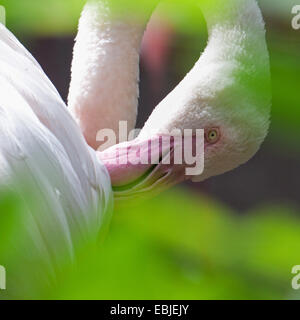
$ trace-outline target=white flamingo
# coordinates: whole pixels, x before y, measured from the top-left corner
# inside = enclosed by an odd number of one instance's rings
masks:
[[[137,110],[139,66],[139,50],[146,23],[156,3],[143,7],[143,21],[128,14],[123,15],[106,0],[88,1],[83,11],[74,52],[69,100],[72,116],[56,90],[33,57],[4,26],[0,24],[0,169],[1,183],[9,184],[14,179],[26,181],[26,185],[18,183],[19,191],[25,193],[28,185],[36,190],[42,207],[38,215],[32,217],[30,226],[39,235],[44,232],[43,239],[52,256],[56,254],[57,247],[51,247],[53,238],[72,255],[75,241],[79,233],[81,237],[96,237],[110,211],[109,206],[113,196],[112,187],[116,187],[114,196],[125,199],[134,195],[155,193],[187,178],[184,174],[185,166],[143,165],[111,166],[107,162],[113,148],[102,153],[94,150],[100,145],[96,140],[96,133],[103,128],[114,128],[117,132],[119,120],[127,120],[130,128],[134,128]],[[121,149],[133,144],[143,145],[152,138],[147,131],[159,136],[173,129],[205,129],[205,171],[193,180],[201,181],[207,178],[230,170],[249,160],[258,150],[268,131],[270,108],[270,88],[269,59],[266,45],[263,18],[255,0],[215,0],[199,3],[208,25],[209,37],[207,47],[196,64],[184,79],[154,110],[138,138],[130,142],[119,145]]]

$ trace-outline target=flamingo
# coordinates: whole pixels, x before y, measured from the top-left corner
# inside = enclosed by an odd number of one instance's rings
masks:
[[[16,188],[20,194],[26,194],[28,186],[36,191],[40,206],[37,215],[30,212],[31,204],[28,200],[28,216],[31,235],[39,240],[39,250],[46,250],[53,260],[64,249],[72,258],[76,244],[86,238],[96,238],[111,215],[112,201],[146,196],[155,194],[187,179],[201,181],[233,169],[246,162],[257,152],[268,132],[270,116],[270,83],[269,60],[265,37],[265,28],[261,12],[255,0],[228,0],[198,1],[206,21],[209,35],[207,46],[193,68],[179,84],[155,109],[137,137],[100,151],[101,141],[97,141],[97,134],[101,128],[111,128],[118,132],[119,120],[127,121],[129,129],[134,128],[137,114],[139,69],[139,53],[145,27],[158,1],[145,2],[135,11],[130,8],[116,6],[117,1],[89,0],[83,9],[75,45],[69,96],[67,108],[57,91],[34,58],[5,26],[0,24],[0,180],[2,185]],[[198,176],[186,175],[186,163],[181,165],[158,163],[154,165],[140,163],[121,165],[110,163],[113,157],[122,157],[131,145],[137,147],[136,160],[140,160],[145,146],[153,139],[160,139],[165,133],[173,130],[204,129],[205,168]],[[158,146],[158,155],[162,152]]]

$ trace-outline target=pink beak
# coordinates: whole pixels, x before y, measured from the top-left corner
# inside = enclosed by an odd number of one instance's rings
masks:
[[[112,184],[116,199],[124,199],[147,196],[152,196],[174,185],[192,177],[185,173],[187,168],[192,166],[185,161],[184,154],[191,149],[195,150],[197,142],[195,137],[193,136],[188,146],[185,138],[159,135],[145,140],[138,138],[131,141],[118,144],[102,152],[98,152],[98,156],[106,166],[110,174]]]

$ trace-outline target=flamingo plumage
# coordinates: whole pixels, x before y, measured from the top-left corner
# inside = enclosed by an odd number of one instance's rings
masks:
[[[258,150],[268,131],[270,107],[270,89],[269,58],[265,38],[264,23],[256,0],[238,0],[198,2],[208,24],[209,38],[207,47],[194,67],[180,84],[156,107],[139,136],[132,141],[126,142],[101,152],[96,150],[100,145],[96,138],[98,130],[107,127],[118,131],[118,122],[123,119],[129,123],[129,129],[134,127],[137,113],[139,66],[139,49],[147,22],[158,1],[154,1],[146,8],[141,20],[128,19],[129,11],[123,16],[114,12],[108,0],[89,1],[82,12],[74,53],[68,108],[37,62],[9,30],[0,23],[0,180],[2,185],[11,186],[12,181],[18,181],[17,188],[22,194],[25,187],[22,181],[37,190],[45,212],[32,218],[32,224],[43,228],[35,233],[41,237],[43,232],[51,238],[50,234],[54,232],[61,246],[72,256],[74,249],[74,238],[96,237],[110,213],[113,196],[127,200],[133,195],[156,193],[188,178],[199,181],[232,169],[249,160]],[[175,128],[180,130],[201,128],[205,130],[205,170],[199,177],[185,176],[185,165],[164,167],[161,163],[155,166],[110,166],[107,161],[115,147],[126,148],[133,144],[142,146],[154,136],[159,136]],[[47,248],[55,255],[57,248],[51,248],[51,241],[43,236]],[[210,132],[218,135],[217,139],[210,140]]]

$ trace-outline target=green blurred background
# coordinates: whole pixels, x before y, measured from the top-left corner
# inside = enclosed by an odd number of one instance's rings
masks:
[[[300,102],[300,31],[293,30],[291,24],[292,16],[291,9],[298,1],[282,0],[259,0],[266,23],[268,45],[270,53],[273,91],[272,122],[270,133],[261,150],[249,163],[231,172],[201,184],[186,183],[152,200],[129,208],[115,209],[111,227],[105,240],[98,249],[86,247],[81,250],[78,266],[73,269],[66,265],[61,272],[58,286],[38,286],[39,279],[36,271],[40,266],[37,260],[22,265],[24,277],[29,279],[23,289],[0,294],[4,297],[31,298],[140,299],[300,299],[300,293],[291,287],[293,265],[300,265],[300,184],[299,180],[300,172]],[[193,1],[171,0],[161,4],[149,29],[142,52],[141,67],[141,93],[138,126],[140,127],[156,104],[170,91],[193,65],[205,47],[207,36],[204,19]],[[73,40],[76,32],[77,23],[84,0],[0,0],[0,4],[6,7],[7,25],[35,56],[65,99],[68,91]],[[9,246],[16,238],[23,239],[21,234],[16,235],[14,220],[18,220],[24,211],[23,204],[10,193],[0,192],[0,217],[1,229],[8,224],[8,233],[0,235],[0,248],[3,252],[11,250]],[[18,263],[17,251],[9,256],[14,265]],[[7,221],[8,216],[13,218]]]

